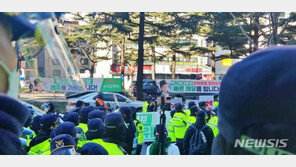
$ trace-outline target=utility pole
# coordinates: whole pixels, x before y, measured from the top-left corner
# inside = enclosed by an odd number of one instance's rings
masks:
[[[124,84],[124,79],[125,71],[124,73],[125,69],[124,61],[125,49],[125,37],[123,37],[122,40],[122,44],[120,45],[122,45],[121,60],[121,76],[122,82],[121,80],[122,89],[125,89]]]
[[[176,67],[176,54],[174,51],[172,59],[172,79],[175,79]]]
[[[155,76],[155,67],[156,61],[155,50],[155,46],[153,45],[151,46],[152,54],[152,78],[154,81],[156,77]]]
[[[138,66],[137,77],[136,90],[137,88],[137,100],[143,100],[143,68],[143,64],[144,58],[143,60],[144,54],[144,26],[145,14],[144,12],[140,12],[140,20],[139,29],[138,46],[138,58],[137,62]]]

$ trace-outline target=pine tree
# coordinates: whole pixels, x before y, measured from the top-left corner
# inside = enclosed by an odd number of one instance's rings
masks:
[[[71,52],[74,56],[77,55],[81,55],[87,58],[90,62],[90,68],[84,66],[80,64],[83,68],[90,71],[90,77],[93,78],[95,65],[100,61],[105,60],[109,60],[108,55],[111,49],[110,37],[105,34],[112,34],[108,28],[104,27],[99,27],[96,25],[100,22],[104,22],[105,18],[95,13],[89,13],[85,14],[79,13],[74,13],[74,20],[79,21],[80,25],[73,25],[71,30],[67,29],[64,27],[63,31],[65,38],[66,42],[67,42]],[[106,55],[96,55],[99,50],[106,50],[108,51]]]

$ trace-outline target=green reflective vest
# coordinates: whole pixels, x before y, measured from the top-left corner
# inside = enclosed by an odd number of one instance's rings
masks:
[[[143,105],[142,112],[147,112],[148,107],[149,105],[148,101],[144,101],[146,102],[143,102]]]
[[[32,147],[31,148],[28,153],[30,155],[40,155],[45,152],[50,151],[50,141],[51,139],[50,138]]]
[[[83,131],[85,133],[86,133],[88,129],[87,124],[83,123],[78,123],[80,124],[76,127],[80,127]]]
[[[135,135],[137,139],[137,144],[143,144],[144,138],[144,128],[143,123],[136,119],[135,118],[134,122],[136,126],[136,135]]]
[[[174,128],[175,134],[175,138],[178,139],[183,139],[187,129],[189,125],[187,122],[188,120],[188,118],[186,114],[182,112],[176,112],[171,120],[172,122],[172,124]]]
[[[219,130],[217,126],[218,122],[218,117],[216,116],[212,116],[207,124],[212,130],[214,134],[214,137],[218,135],[217,134],[219,133]]]
[[[109,156],[110,155],[125,155],[127,154],[125,150],[120,146],[114,143],[111,143],[102,141],[102,142],[99,144],[107,150]]]

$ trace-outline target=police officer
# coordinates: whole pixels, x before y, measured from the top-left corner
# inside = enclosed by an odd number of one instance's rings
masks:
[[[21,136],[21,138],[25,139],[27,142],[26,146],[29,146],[30,141],[36,136],[35,132],[34,131],[30,129],[30,126],[33,118],[33,114],[34,110],[33,112],[32,107],[27,107],[29,112],[29,116],[27,121],[26,122],[23,127],[23,132]]]
[[[127,128],[125,132],[126,132],[125,139],[124,144],[125,142],[125,146],[122,147],[127,151],[127,152],[130,156],[131,155],[133,146],[133,142],[135,137],[136,129],[134,122],[132,118],[132,109],[129,107],[120,107],[119,111],[123,117]]]
[[[178,147],[180,151],[180,154],[183,155],[183,139],[185,134],[188,127],[189,126],[187,122],[188,122],[188,118],[186,114],[183,110],[183,106],[181,103],[177,103],[175,108],[176,110],[176,111],[172,119],[171,118],[173,129],[174,127],[174,132],[170,130],[172,129],[170,127],[169,136],[175,136],[176,140],[176,144]],[[170,135],[170,133],[174,133],[174,135]]]
[[[108,153],[106,149],[99,144],[90,142],[91,143],[87,143],[82,146],[84,147],[79,148],[78,151],[81,155],[108,155]]]
[[[78,146],[79,143],[77,131],[77,129],[74,123],[72,122],[70,122],[66,121],[59,125],[54,129],[54,137],[55,137],[61,134],[67,134],[71,136],[72,136]]]
[[[188,107],[186,111],[185,112],[189,118],[190,114],[191,116],[190,108],[197,105],[194,101],[190,101],[188,104]]]
[[[208,126],[210,126],[214,133],[214,137],[215,136],[219,133],[219,131],[217,127],[218,122],[218,118],[214,112],[212,111],[207,110],[208,104],[207,106],[206,102],[202,101],[203,102],[199,102],[199,105],[201,109],[207,113],[206,120]]]
[[[94,143],[101,144],[103,142],[103,138],[105,134],[105,127],[101,119],[99,118],[94,118],[90,120],[89,121],[87,125],[88,125],[88,131],[86,132],[86,136],[87,140],[86,143],[92,142]]]
[[[199,110],[200,109],[196,106],[192,106],[190,109],[190,116],[188,118],[188,124],[194,124],[196,121],[196,115]]]
[[[106,115],[106,112],[105,111],[97,110],[93,110],[95,111],[91,111],[88,115],[88,119],[90,120],[96,118],[98,118],[102,120],[103,122]]]
[[[205,110],[203,111],[207,111],[207,107],[208,107],[207,103],[204,101],[202,101],[198,103],[200,109]]]
[[[79,114],[80,122],[78,126],[79,127],[83,130],[84,133],[86,133],[87,129],[88,115],[90,112],[95,110],[94,107],[90,106],[85,106],[87,107],[82,107],[84,108],[80,109]]]
[[[218,119],[217,115],[213,112],[210,112],[210,116],[211,114],[209,121],[208,119],[207,125],[210,126],[213,131],[214,135],[215,138],[218,134],[219,132],[219,130],[217,124],[218,126]]]
[[[137,118],[137,112],[135,107],[130,107],[132,110],[132,118],[136,127],[136,131],[135,138],[133,144],[133,154],[140,155],[144,139],[144,128],[143,123],[139,120]]]
[[[296,131],[291,128],[296,126],[295,118],[296,104],[296,95],[295,91],[296,75],[296,46],[282,46],[280,47],[271,47],[267,49],[258,51],[250,55],[245,59],[234,65],[228,70],[221,83],[220,91],[219,95],[220,99],[219,103],[218,122],[219,133],[215,138],[213,143],[212,154],[246,154],[265,155],[267,154],[276,155],[296,154]]]
[[[67,113],[64,117],[64,120],[67,121],[74,123],[76,127],[77,131],[78,138],[78,142],[77,146],[80,147],[81,147],[82,144],[86,142],[86,138],[85,134],[82,129],[83,128],[78,127],[79,123],[79,114],[76,112],[69,112],[71,113]]]
[[[50,155],[76,155],[77,153],[76,149],[77,151],[76,143],[72,136],[67,134],[61,134],[53,138],[50,142]]]
[[[84,101],[79,100],[77,101],[75,106],[77,107],[70,112],[75,112],[79,113],[80,109],[88,105],[87,104],[87,103],[82,102]]]
[[[78,143],[79,144],[77,132],[77,130],[74,123],[70,122],[66,122],[68,121],[64,122],[60,124],[52,131],[51,135],[51,139],[52,139],[59,135],[63,134],[67,134],[71,136],[75,141],[75,147]],[[40,155],[50,155],[51,153],[51,151],[49,150],[44,152]]]
[[[143,109],[143,113],[144,112],[148,111],[146,112],[152,112],[156,111],[157,107],[157,106],[154,99],[150,94],[147,98],[147,101],[142,104],[145,105],[146,108],[145,111]],[[143,104],[146,103],[148,104]]]
[[[105,120],[105,129],[106,133],[102,143],[100,144],[107,150],[108,154],[109,155],[127,155],[127,153],[122,147],[124,144],[126,132],[125,132],[127,128],[123,118],[121,114],[117,113],[110,113],[106,115]]]
[[[34,117],[32,122],[30,126],[30,129],[33,130],[36,135],[38,135],[41,129],[40,128],[40,120],[42,116],[40,115],[38,115]]]
[[[171,138],[171,142],[174,143],[176,142],[175,131],[174,125],[172,120],[171,118],[168,125],[168,136]],[[170,111],[170,115],[172,119],[174,115],[176,113],[176,109],[174,108]]]
[[[213,108],[216,109],[219,104],[219,95],[215,95],[214,97],[214,101]]]
[[[32,140],[29,145],[29,150],[28,154],[33,155],[39,155],[50,150],[50,142],[51,136],[50,136],[53,129],[58,126],[58,117],[57,119],[56,115],[50,114],[46,114],[41,117],[40,122],[41,130],[39,134],[34,138]]]
[[[143,102],[142,112],[147,112],[149,104],[148,99],[147,100]]]

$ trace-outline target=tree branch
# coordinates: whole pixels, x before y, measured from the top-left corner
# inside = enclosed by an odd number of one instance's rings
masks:
[[[240,28],[243,34],[249,39],[256,49],[257,51],[258,49],[258,47],[254,42],[247,34],[243,28],[238,22],[237,24],[237,19],[236,18],[232,12],[229,12],[230,14],[233,18],[235,22]]]
[[[286,21],[284,25],[284,26],[279,34],[280,35],[284,34],[283,33],[286,29],[288,25],[292,18],[292,14],[290,12],[290,15],[288,19]]]

